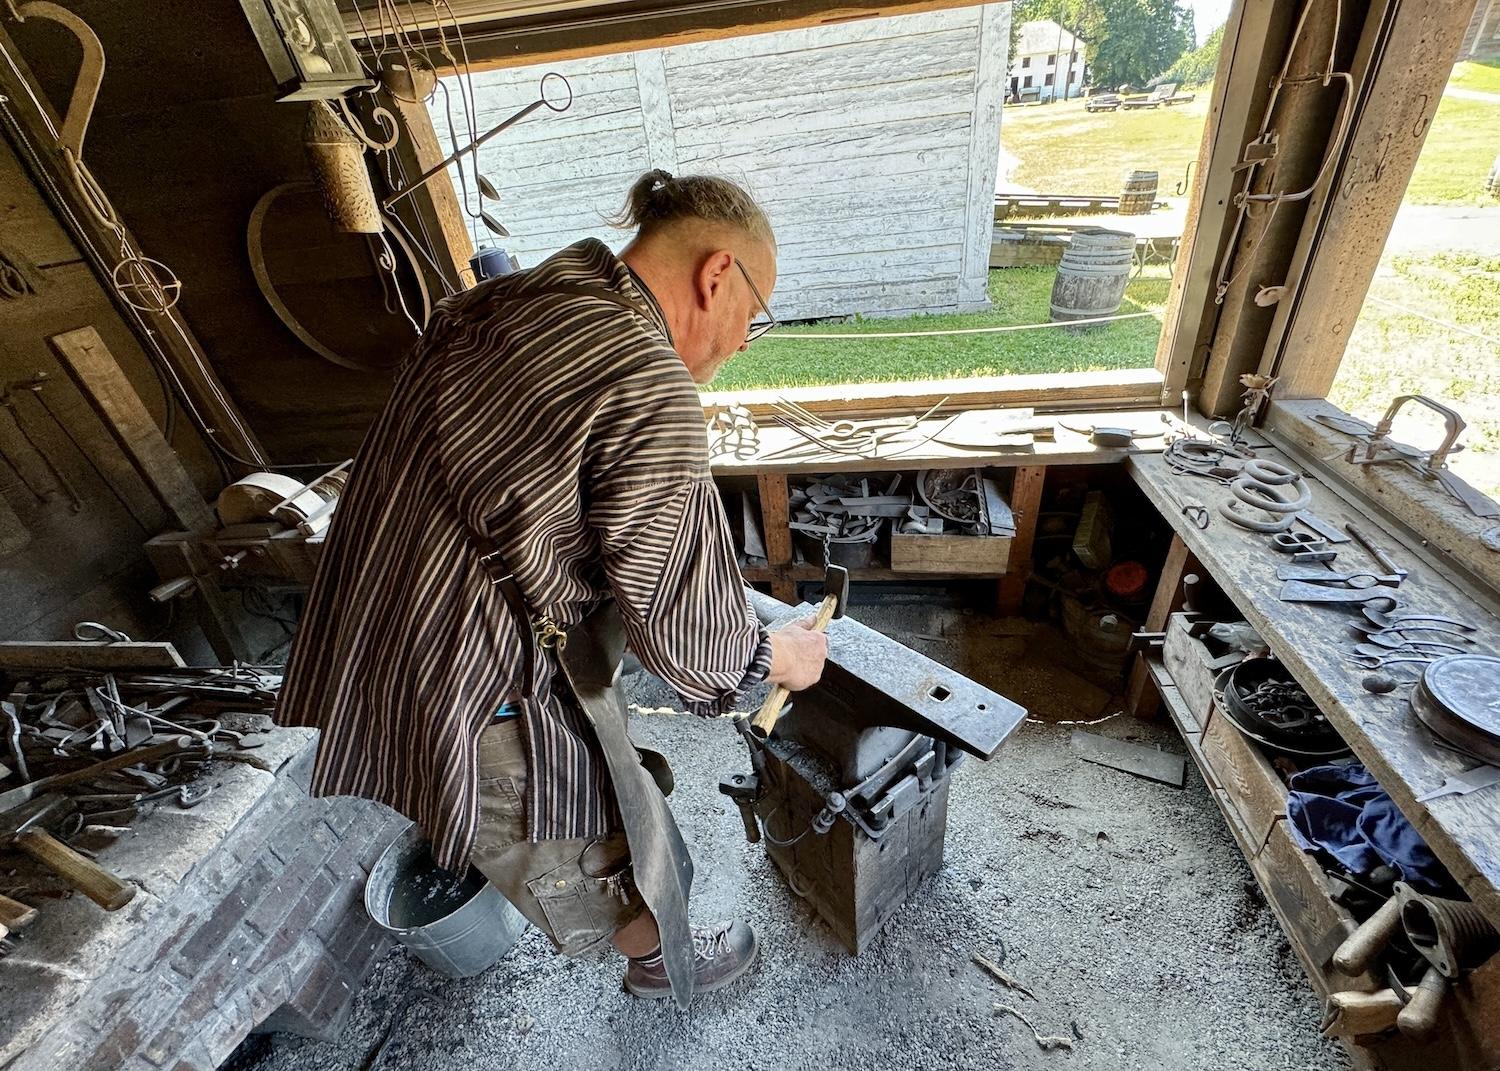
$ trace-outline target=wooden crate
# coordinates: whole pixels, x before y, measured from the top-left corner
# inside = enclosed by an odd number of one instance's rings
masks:
[[[916,573],[965,574],[997,576],[1008,571],[1012,539],[1008,537],[957,535],[913,535],[897,533],[891,536],[891,569],[896,572]]]
[[[1250,864],[1314,988],[1322,998],[1333,992],[1352,991],[1372,992],[1385,986],[1368,972],[1354,979],[1341,973],[1331,964],[1334,951],[1357,926],[1351,913],[1331,899],[1331,885],[1315,857],[1299,849],[1285,819],[1274,822],[1257,857]]]

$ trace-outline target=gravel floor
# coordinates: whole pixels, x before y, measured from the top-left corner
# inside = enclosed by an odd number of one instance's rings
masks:
[[[1027,705],[1039,721],[1024,723],[992,763],[966,762],[953,785],[945,867],[914,896],[864,955],[854,959],[790,892],[759,846],[745,844],[739,817],[715,789],[720,774],[746,766],[744,751],[727,724],[670,712],[671,696],[642,677],[632,685],[635,739],[670,756],[676,772],[675,813],[698,864],[694,915],[701,921],[739,915],[760,935],[761,963],[751,977],[680,1012],[666,1002],[636,1002],[620,989],[621,960],[572,961],[554,957],[542,935],[530,931],[508,957],[479,978],[449,982],[430,973],[397,949],[377,967],[340,1039],[324,1044],[278,1035],[251,1039],[232,1062],[237,1071],[564,1068],[776,1069],[1072,1068],[1077,1069],[1342,1069],[1350,1066],[1341,1049],[1318,1038],[1318,1004],[1196,772],[1181,791],[1080,761],[1069,748],[1067,721],[1095,719],[1118,709],[1108,691],[1062,667],[1077,661],[1051,631],[900,596],[858,608],[857,616]],[[1089,730],[1182,750],[1171,730],[1116,717]],[[1036,999],[1002,988],[969,961],[978,950],[1031,989]],[[997,1000],[1017,1008],[1042,1034],[1067,1037],[1073,1048],[1044,1052],[1021,1021],[993,1009]]]

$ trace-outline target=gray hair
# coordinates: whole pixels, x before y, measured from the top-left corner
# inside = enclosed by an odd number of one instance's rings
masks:
[[[675,177],[660,168],[645,173],[632,185],[621,213],[609,222],[620,228],[636,227],[641,236],[647,236],[662,226],[684,219],[695,219],[732,226],[775,247],[774,233],[764,213],[747,191],[732,181],[712,176],[696,175]]]

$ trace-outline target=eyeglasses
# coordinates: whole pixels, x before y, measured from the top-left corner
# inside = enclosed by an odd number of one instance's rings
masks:
[[[745,338],[745,345],[750,344],[762,337],[773,329],[779,326],[779,322],[771,311],[742,262],[736,257],[735,262],[766,318],[766,322],[752,325],[747,332]]]

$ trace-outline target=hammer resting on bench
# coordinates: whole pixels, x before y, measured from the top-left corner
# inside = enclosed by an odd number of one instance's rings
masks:
[[[828,564],[825,571],[823,599],[811,627],[812,632],[825,632],[831,620],[843,617],[848,595],[849,575],[847,568]],[[751,729],[763,739],[771,733],[790,694],[785,687],[778,685],[772,691],[761,708],[751,720]]]
[[[136,893],[136,887],[122,881],[99,865],[53,837],[41,827],[43,822],[61,817],[73,809],[69,800],[60,794],[42,796],[0,816],[0,847],[16,847],[44,865],[106,910],[117,910],[129,903]]]

